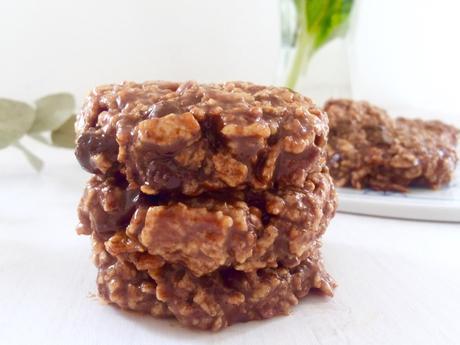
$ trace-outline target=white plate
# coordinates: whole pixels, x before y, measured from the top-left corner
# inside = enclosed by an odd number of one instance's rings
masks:
[[[386,192],[373,191],[368,189],[362,190],[358,190],[350,188],[338,188],[339,202],[338,212],[342,212],[362,214],[398,218],[435,221],[460,222],[460,169],[457,168],[455,177],[451,183],[443,189],[435,191],[427,189],[411,189],[408,193]]]

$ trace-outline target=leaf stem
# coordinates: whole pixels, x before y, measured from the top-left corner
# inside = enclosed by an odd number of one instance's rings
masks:
[[[313,38],[309,37],[307,29],[306,6],[306,1],[296,1],[297,13],[297,36],[295,44],[295,53],[289,68],[289,72],[285,84],[288,88],[294,89],[302,72],[304,72],[314,51]]]
[[[290,68],[287,79],[285,83],[286,86],[292,89],[294,89],[302,72],[304,72],[309,62],[313,52],[313,47],[312,42],[309,42],[309,38],[307,34],[304,30],[300,30],[298,37],[296,41],[296,49],[294,57],[292,62]]]
[[[14,146],[20,150],[25,156],[29,162],[33,167],[36,171],[41,171],[43,167],[43,161],[37,156],[32,152],[29,150],[18,141],[13,144],[13,146]]]
[[[43,144],[50,146],[52,146],[52,145],[42,134],[38,133],[31,133],[27,134],[33,139]]]

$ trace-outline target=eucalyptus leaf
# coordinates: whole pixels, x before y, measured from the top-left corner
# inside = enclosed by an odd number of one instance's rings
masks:
[[[33,133],[45,131],[51,131],[60,127],[75,111],[75,100],[72,94],[66,93],[59,93],[46,96],[41,98],[36,101],[36,118],[29,132]]]
[[[7,99],[0,99],[0,149],[6,147],[20,139],[30,128],[35,118],[35,112],[33,108],[26,103]]]
[[[21,143],[17,142],[13,145],[15,146],[20,150],[21,150],[29,162],[33,167],[36,171],[41,171],[43,167],[43,161],[24,146]]]
[[[74,126],[76,118],[74,114],[65,122],[58,128],[51,133],[51,140],[53,145],[66,148],[75,148],[75,140],[76,136]]]

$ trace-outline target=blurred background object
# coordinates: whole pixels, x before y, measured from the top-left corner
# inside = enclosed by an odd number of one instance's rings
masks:
[[[350,97],[350,83],[348,62],[345,47],[342,41],[335,38],[344,37],[348,30],[350,16],[353,8],[354,0],[280,0],[281,36],[281,57],[279,73],[279,83],[296,90],[314,99],[321,104],[331,97]],[[324,47],[328,47],[331,41],[336,43],[333,51],[329,50],[328,54],[324,54],[314,61],[316,63],[311,70],[309,64]],[[316,64],[321,61],[321,65]]]
[[[310,56],[308,67],[303,69],[296,85],[297,90],[313,98],[320,104],[330,97],[351,97],[355,99],[367,100],[387,109],[394,116],[420,117],[426,119],[440,119],[458,126],[460,122],[460,107],[456,98],[458,80],[460,80],[460,45],[453,43],[458,40],[460,26],[456,18],[460,8],[460,2],[455,0],[425,1],[408,0],[404,1],[391,0],[383,2],[374,0],[354,0],[349,20],[339,33],[343,36],[334,38]],[[281,0],[282,22],[297,22],[295,6],[302,0]],[[346,1],[330,0],[329,4],[345,11],[350,4]],[[285,76],[289,72],[285,61],[279,81],[286,80]],[[282,29],[289,31],[296,28],[282,25]]]

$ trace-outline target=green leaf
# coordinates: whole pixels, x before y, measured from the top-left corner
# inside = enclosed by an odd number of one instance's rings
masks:
[[[46,96],[37,100],[36,103],[36,118],[29,132],[33,133],[45,131],[54,130],[58,128],[74,113],[75,107],[75,101],[73,95],[66,93],[59,93]]]
[[[306,3],[306,28],[308,33],[314,40],[313,48],[316,49],[332,39],[338,34],[342,25],[349,17],[353,4],[353,0],[304,0]]]
[[[35,118],[35,112],[33,108],[26,103],[7,99],[0,99],[0,149],[6,147],[20,139],[30,128]]]
[[[16,147],[20,150],[21,150],[29,162],[33,167],[36,171],[41,171],[44,165],[42,160],[30,151],[24,146],[21,143],[17,142],[13,145]]]
[[[74,125],[77,116],[73,115],[63,124],[58,128],[51,133],[51,140],[53,145],[61,147],[70,148],[75,148],[75,141],[76,137]]]

